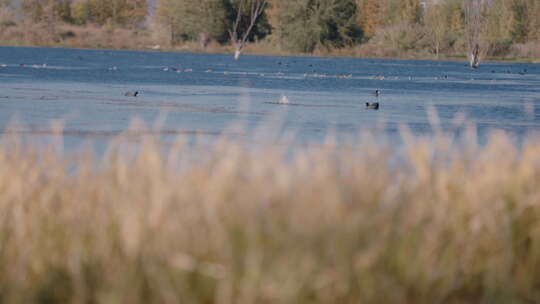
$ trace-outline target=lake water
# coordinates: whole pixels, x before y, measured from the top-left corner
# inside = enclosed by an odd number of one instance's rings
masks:
[[[407,125],[414,134],[425,135],[433,132],[433,112],[437,113],[441,128],[446,131],[460,130],[464,124],[475,124],[481,139],[492,129],[501,129],[511,133],[519,140],[529,133],[540,131],[540,64],[484,63],[474,71],[463,62],[360,59],[344,59],[309,57],[242,56],[238,62],[230,55],[190,54],[151,52],[6,47],[0,47],[0,127],[3,132],[15,116],[20,124],[12,128],[22,136],[48,137],[52,119],[63,121],[64,144],[70,149],[89,139],[101,145],[128,128],[132,118],[138,117],[150,125],[161,122],[159,129],[164,137],[184,136],[212,139],[228,132],[257,141],[266,137],[275,139],[288,138],[299,144],[322,142],[330,133],[339,139],[353,138],[365,131],[371,131],[390,140],[399,140],[399,125]],[[366,110],[365,102],[380,102],[379,110]],[[137,97],[123,96],[127,91],[140,91]],[[372,95],[377,88],[381,93],[379,97]],[[238,130],[232,125],[242,125]]]

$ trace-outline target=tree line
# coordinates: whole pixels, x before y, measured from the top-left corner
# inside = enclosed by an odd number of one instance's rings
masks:
[[[19,0],[23,18],[53,26],[59,22],[81,25],[87,24],[106,25],[129,28],[144,28],[150,31],[158,27],[167,33],[164,42],[172,46],[191,41],[198,42],[203,49],[212,41],[221,44],[251,43],[263,41],[277,50],[299,53],[312,53],[317,51],[366,46],[373,46],[385,51],[406,52],[421,52],[434,55],[477,51],[481,55],[504,56],[513,45],[540,41],[540,1],[536,0],[158,0],[154,8],[150,10],[148,0]],[[2,0],[0,5],[2,10],[10,9],[10,0]],[[255,19],[252,11],[254,3],[262,4]]]

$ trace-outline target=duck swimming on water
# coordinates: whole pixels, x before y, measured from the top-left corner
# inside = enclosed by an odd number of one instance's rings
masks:
[[[366,103],[366,108],[369,109],[378,110],[379,108],[379,102],[376,102],[372,103],[366,102],[365,105]]]
[[[135,91],[133,92],[127,92],[123,95],[127,96],[132,97],[137,97],[137,96],[139,93],[139,91]]]

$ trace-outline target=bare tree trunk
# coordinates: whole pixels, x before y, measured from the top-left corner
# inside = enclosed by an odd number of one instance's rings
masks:
[[[207,47],[209,40],[208,35],[206,33],[202,32],[198,35],[200,47],[204,49]]]
[[[235,21],[231,26],[229,33],[231,41],[235,48],[234,56],[235,60],[238,60],[240,56],[242,51],[246,44],[249,36],[259,16],[262,14],[267,3],[267,0],[239,0],[238,2],[237,13]],[[250,5],[249,18],[249,25],[242,34],[240,33],[241,29],[239,27],[241,19],[242,19],[243,5],[246,1]]]
[[[470,68],[478,68],[480,63],[481,45],[481,37],[485,24],[485,20],[484,15],[487,2],[486,0],[464,0],[465,16],[465,23],[466,25],[465,29],[467,37],[469,60]]]
[[[478,68],[480,59],[479,52],[480,48],[478,44],[475,44],[470,52],[470,67],[473,68]]]
[[[242,49],[238,48],[238,46],[235,46],[234,59],[237,60],[238,60],[241,54],[241,50]]]

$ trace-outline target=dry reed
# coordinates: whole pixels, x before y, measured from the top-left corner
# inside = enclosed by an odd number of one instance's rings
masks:
[[[435,142],[410,137],[400,153],[376,143],[357,145],[346,150],[332,144],[286,156],[277,148],[246,149],[231,140],[223,139],[202,152],[191,146],[179,144],[165,151],[152,136],[144,136],[136,151],[120,146],[112,147],[102,161],[85,152],[67,156],[59,152],[21,144],[18,139],[5,139],[0,151],[0,303],[537,303],[540,295],[540,141],[530,140],[518,149],[504,133],[493,136],[485,146],[470,144],[457,148],[443,136]]]

